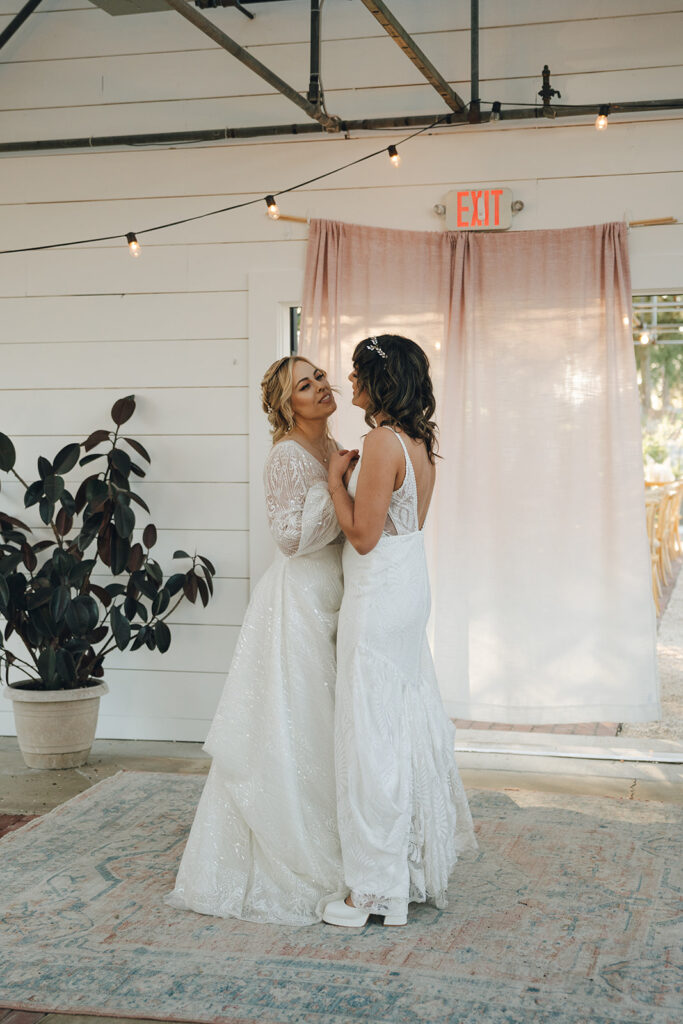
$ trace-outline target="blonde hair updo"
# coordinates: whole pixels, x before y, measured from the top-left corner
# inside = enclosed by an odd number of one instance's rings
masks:
[[[300,356],[287,356],[275,361],[267,370],[261,382],[262,408],[267,415],[272,435],[273,445],[279,441],[294,428],[295,423],[292,408],[291,399],[293,388],[293,366],[298,361],[310,361]]]

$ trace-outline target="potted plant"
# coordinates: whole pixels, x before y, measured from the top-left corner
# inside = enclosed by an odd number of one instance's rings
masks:
[[[10,437],[0,432],[0,470],[13,475],[24,486],[24,507],[37,506],[41,521],[51,530],[52,537],[36,540],[31,529],[22,520],[0,509],[0,672],[4,671],[5,695],[12,699],[19,743],[28,767],[53,768],[73,767],[86,762],[94,736],[100,696],[108,691],[104,678],[104,659],[114,648],[136,650],[144,645],[165,654],[171,645],[171,632],[166,621],[183,599],[207,605],[213,593],[214,566],[207,558],[177,550],[172,557],[192,560],[189,569],[166,577],[151,553],[157,539],[156,527],[149,521],[137,542],[135,505],[150,513],[147,504],[131,487],[132,478],[147,475],[135,456],[149,463],[151,458],[140,442],[119,432],[136,410],[132,394],[115,402],[110,413],[116,429],[97,429],[83,442],[66,444],[52,460],[38,457],[38,478],[29,483],[15,470],[16,452]],[[73,495],[65,487],[65,477],[77,464],[99,469],[84,478]],[[114,580],[103,587],[91,581],[98,565],[108,567]]]

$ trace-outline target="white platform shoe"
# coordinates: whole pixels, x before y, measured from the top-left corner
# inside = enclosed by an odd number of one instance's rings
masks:
[[[363,927],[367,923],[370,912],[349,905],[343,900],[335,900],[328,903],[323,912],[323,922],[342,927],[357,928]],[[402,926],[407,924],[407,910],[404,914],[384,915],[384,926]]]

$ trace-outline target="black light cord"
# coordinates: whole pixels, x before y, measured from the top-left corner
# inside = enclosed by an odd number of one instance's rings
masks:
[[[262,203],[263,197],[259,197],[201,214],[146,228],[133,232],[134,236],[139,236],[196,221],[224,213]],[[1,255],[44,250],[83,245],[99,242],[113,241],[121,239],[127,240],[127,236],[132,232],[123,232],[112,235],[5,250],[0,250]],[[273,193],[274,196],[284,195],[331,176],[387,152],[387,146],[346,163],[331,170]],[[394,145],[399,146],[438,126],[451,117],[451,112],[403,138]]]

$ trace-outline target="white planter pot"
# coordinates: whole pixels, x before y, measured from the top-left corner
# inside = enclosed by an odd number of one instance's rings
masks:
[[[5,696],[12,700],[18,740],[25,763],[30,768],[55,769],[76,767],[86,763],[94,737],[98,715],[100,697],[109,691],[105,682],[95,686],[68,690],[25,690],[4,686]]]

